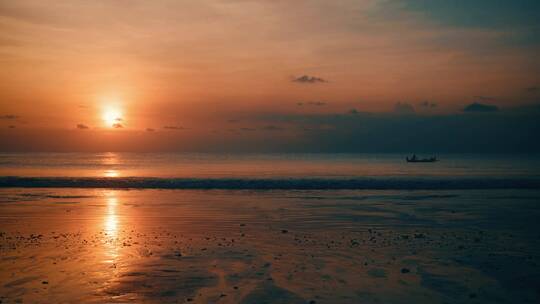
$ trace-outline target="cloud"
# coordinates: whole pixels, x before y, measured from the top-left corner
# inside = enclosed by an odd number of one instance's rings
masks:
[[[333,124],[317,124],[306,126],[302,127],[302,130],[308,132],[325,132],[332,131],[336,129],[336,126]]]
[[[162,128],[166,129],[173,130],[184,130],[185,128],[181,126],[165,126]]]
[[[76,125],[77,129],[81,129],[82,130],[90,128],[86,125],[84,124],[83,124],[78,124]]]
[[[434,102],[424,101],[420,103],[420,106],[426,108],[434,108],[438,106],[438,104]]]
[[[265,126],[261,128],[262,130],[271,131],[276,131],[283,130],[283,128],[278,126],[272,125],[269,125]]]
[[[19,116],[11,114],[6,114],[8,115],[2,115],[1,114],[0,119],[7,120],[15,120],[20,118]]]
[[[540,3],[536,0],[523,0],[517,1],[495,0],[477,0],[473,1],[465,0],[456,0],[452,1],[442,0],[402,0],[396,2],[403,8],[421,13],[421,15],[439,23],[462,28],[475,28],[496,29],[537,27],[540,16]]]
[[[350,110],[349,109],[348,114],[354,115],[358,115],[360,112],[356,109],[354,108]]]
[[[446,152],[465,153],[470,152],[493,153],[510,153],[519,152],[536,153],[540,152],[540,141],[534,140],[540,132],[540,105],[531,104],[525,108],[501,108],[498,112],[484,115],[461,112],[449,114],[419,115],[396,115],[391,113],[371,112],[360,112],[354,115],[348,114],[344,111],[332,113],[263,112],[252,115],[248,120],[254,124],[244,126],[258,129],[248,132],[236,128],[230,132],[226,128],[221,130],[219,134],[210,133],[203,135],[204,142],[192,142],[188,145],[183,141],[166,136],[161,139],[158,133],[146,133],[147,136],[138,136],[136,132],[122,131],[117,140],[104,140],[98,132],[91,138],[74,135],[88,131],[72,132],[68,130],[56,131],[38,130],[21,135],[25,130],[12,130],[4,128],[5,132],[0,132],[0,150],[24,150],[25,144],[30,140],[35,141],[36,150],[73,151],[86,150],[86,144],[104,150],[154,151],[165,152],[175,151],[196,152],[315,152],[378,153],[389,152],[406,154],[411,153],[442,154]],[[265,126],[285,127],[284,131],[264,131],[260,129]],[[125,139],[129,139],[129,146],[120,143]],[[181,133],[181,131],[166,131],[172,133]],[[101,146],[104,142],[109,146]]]
[[[497,106],[479,103],[476,103],[476,102],[466,106],[463,110],[465,112],[496,112],[499,110]]]
[[[316,77],[315,76],[303,75],[304,76],[297,77],[293,79],[293,82],[303,83],[305,84],[309,84],[324,83],[328,82],[328,81],[322,78]]]
[[[414,107],[411,105],[407,103],[405,103],[397,102],[394,107],[394,111],[395,113],[404,114],[411,114],[415,113]]]
[[[484,42],[488,42],[496,48],[522,46],[528,47],[540,45],[540,23],[536,20],[540,20],[540,0],[521,0],[517,1],[499,0],[455,0],[451,1],[445,0],[390,0],[388,1],[380,1],[379,10],[381,18],[389,19],[393,17],[399,20],[408,20],[413,19],[415,23],[435,29],[444,35],[448,33],[459,33],[459,41],[470,40],[465,47],[483,48],[488,45],[482,46]],[[488,34],[487,39],[476,39],[478,33]],[[441,41],[449,42],[451,35]]]
[[[323,106],[327,105],[327,103],[322,101],[312,101],[308,102],[298,102],[297,105],[300,106],[306,105],[311,106]]]
[[[292,130],[301,133],[294,139],[281,146],[288,151],[353,152],[405,152],[420,151],[428,153],[459,152],[525,152],[540,151],[540,142],[531,139],[540,132],[540,107],[533,111],[534,104],[524,109],[502,109],[494,115],[471,115],[467,113],[428,115],[394,115],[387,113],[370,113],[362,112],[356,115],[336,114],[266,114],[258,118],[270,124],[278,125],[284,123]]]
[[[146,128],[146,131],[149,132],[153,132],[156,130],[152,128]]]
[[[473,96],[473,98],[483,102],[491,102],[496,100],[496,98],[494,97],[489,96],[485,96],[477,95],[478,96]]]
[[[120,123],[114,123],[112,126],[115,128],[123,128],[124,126]]]
[[[115,117],[115,121],[120,122],[124,121],[123,120],[121,117],[117,117],[116,119]]]

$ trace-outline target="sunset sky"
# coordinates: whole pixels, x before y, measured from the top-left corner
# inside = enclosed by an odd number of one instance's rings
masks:
[[[359,152],[396,151],[471,152],[487,150],[502,152],[540,151],[540,144],[536,143],[540,114],[540,1],[471,0],[394,0],[320,1],[69,1],[0,1],[0,151],[228,151]]]

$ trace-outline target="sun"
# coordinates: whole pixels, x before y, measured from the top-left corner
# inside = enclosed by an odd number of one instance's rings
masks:
[[[115,108],[106,108],[103,112],[103,114],[102,118],[105,124],[109,127],[113,127],[117,128],[122,127],[122,122],[123,120],[121,111]]]

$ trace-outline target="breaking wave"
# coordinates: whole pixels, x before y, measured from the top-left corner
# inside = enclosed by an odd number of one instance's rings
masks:
[[[81,178],[67,177],[26,177],[6,176],[0,178],[0,187],[49,188],[98,188],[151,189],[248,189],[256,190],[289,189],[309,190],[342,189],[406,190],[435,189],[540,189],[540,178],[481,178],[477,177],[457,178],[405,178],[401,177],[351,178],[344,179],[336,178],[273,178],[269,179],[247,178],[166,178],[144,177],[85,177]]]

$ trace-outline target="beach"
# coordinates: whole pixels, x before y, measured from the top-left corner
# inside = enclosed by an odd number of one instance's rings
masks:
[[[2,188],[0,192],[0,300],[4,303],[294,303],[533,303],[539,300],[540,264],[539,190],[495,190],[160,190],[53,188]]]
[[[540,0],[503,1],[437,0],[243,1],[105,0],[0,0],[0,303],[79,304],[94,303],[367,304],[540,304],[540,35]]]

